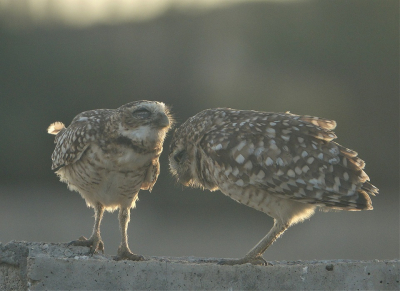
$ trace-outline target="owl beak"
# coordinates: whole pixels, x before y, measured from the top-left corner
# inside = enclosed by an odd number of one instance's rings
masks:
[[[167,115],[163,113],[158,113],[156,118],[155,121],[155,125],[158,127],[162,128],[169,127],[170,123],[169,119]]]

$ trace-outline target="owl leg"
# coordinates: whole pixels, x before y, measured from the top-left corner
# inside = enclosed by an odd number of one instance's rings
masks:
[[[98,202],[94,208],[95,214],[95,221],[92,234],[90,238],[86,239],[83,235],[77,240],[70,242],[69,245],[81,246],[85,246],[90,247],[90,253],[93,254],[96,252],[100,251],[104,254],[104,244],[101,237],[100,232],[100,227],[101,221],[103,217],[104,211],[104,206],[99,203]]]
[[[274,225],[265,237],[255,246],[246,254],[246,256],[240,259],[230,259],[222,260],[217,264],[226,265],[233,265],[250,263],[254,265],[272,265],[263,259],[262,255],[268,247],[272,245],[275,240],[281,236],[290,225],[290,224],[280,222],[276,219],[274,219]]]
[[[143,256],[135,254],[132,253],[128,245],[127,227],[130,220],[130,208],[120,208],[119,213],[119,220],[122,238],[122,240],[121,244],[118,249],[117,255],[114,260],[122,260],[127,259],[125,260],[142,261],[146,259]]]

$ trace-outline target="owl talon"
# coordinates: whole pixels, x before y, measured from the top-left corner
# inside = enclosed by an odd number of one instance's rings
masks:
[[[121,246],[118,250],[117,256],[114,257],[114,260],[118,261],[122,260],[141,261],[145,261],[146,259],[144,256],[140,255],[134,254],[128,249],[121,249]]]
[[[77,239],[79,240],[75,240],[68,243],[68,246],[72,245],[73,246],[82,246],[89,247],[90,249],[89,253],[92,255],[101,251],[103,255],[104,253],[104,244],[100,236],[98,237],[92,237],[89,239],[87,239],[83,236],[82,236]]]

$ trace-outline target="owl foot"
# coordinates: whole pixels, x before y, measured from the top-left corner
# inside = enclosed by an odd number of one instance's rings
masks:
[[[121,260],[127,260],[138,261],[142,261],[146,260],[144,256],[140,255],[134,254],[129,250],[129,248],[122,247],[120,246],[118,250],[117,256],[114,257],[114,260],[118,261]]]
[[[77,240],[72,241],[67,245],[80,246],[85,246],[90,248],[90,249],[89,253],[92,255],[99,252],[100,250],[104,255],[104,244],[100,236],[92,236],[91,238],[87,239],[83,236],[82,236]]]
[[[272,264],[267,262],[262,256],[258,256],[254,257],[246,257],[239,259],[224,259],[219,261],[218,264],[221,265],[232,265],[230,266],[244,264],[249,263],[253,265],[270,266],[272,266]]]

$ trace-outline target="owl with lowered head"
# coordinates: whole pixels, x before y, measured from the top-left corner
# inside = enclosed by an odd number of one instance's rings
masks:
[[[119,209],[119,223],[122,236],[122,241],[117,253],[116,260],[126,259],[135,261],[144,260],[143,256],[132,253],[128,244],[127,228],[130,220],[130,209],[135,207],[135,203],[138,198],[138,193],[141,189],[151,191],[159,175],[159,157],[163,149],[163,144],[166,134],[170,128],[173,121],[168,108],[164,103],[152,101],[136,101],[124,105],[116,109],[101,109],[82,112],[76,116],[67,128],[60,122],[55,122],[49,126],[48,133],[55,134],[55,149],[52,155],[52,169],[57,169],[56,173],[62,182],[67,183],[69,189],[79,192],[88,206],[94,208],[95,214],[95,221],[92,234],[89,239],[83,237],[69,243],[73,245],[90,247],[90,252],[104,251],[104,245],[100,233],[100,226],[104,211],[112,211]]]
[[[249,263],[264,265],[268,263],[261,257],[265,251],[287,228],[312,216],[317,208],[355,211],[372,209],[370,195],[378,194],[378,189],[368,182],[369,178],[364,171],[365,162],[359,158],[357,153],[333,141],[337,137],[332,130],[336,127],[336,121],[310,116],[302,116],[289,113],[271,113],[247,110],[238,110],[223,108],[205,110],[190,118],[176,130],[171,141],[169,157],[171,173],[185,186],[198,187],[213,191],[218,190],[240,203],[244,204],[267,214],[274,218],[274,225],[264,238],[242,258],[223,260],[218,263],[230,265]]]

